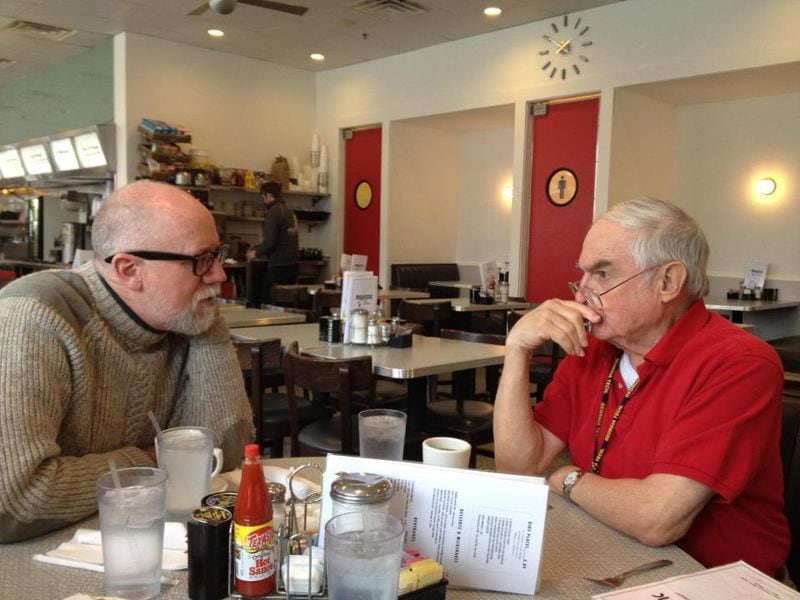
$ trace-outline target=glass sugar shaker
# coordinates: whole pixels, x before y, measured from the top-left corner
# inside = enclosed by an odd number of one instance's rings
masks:
[[[348,512],[377,512],[388,515],[390,499],[393,495],[393,488],[390,480],[381,475],[366,473],[338,473],[338,477],[331,485],[330,496],[332,500],[332,517]]]

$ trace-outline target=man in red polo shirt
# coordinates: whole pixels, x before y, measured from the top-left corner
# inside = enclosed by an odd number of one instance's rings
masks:
[[[769,345],[706,309],[708,245],[699,225],[677,206],[647,197],[620,204],[601,217],[587,234],[577,266],[583,277],[571,286],[576,300],[548,300],[522,318],[508,335],[504,368],[495,406],[494,437],[497,470],[528,474],[542,473],[566,446],[574,464],[556,470],[547,478],[551,488],[610,526],[651,546],[675,543],[707,567],[743,560],[771,575],[781,572],[791,542],[783,507],[782,473],[779,446],[783,376],[780,361]],[[534,412],[530,408],[528,372],[531,351],[550,339],[560,345],[567,354]]]

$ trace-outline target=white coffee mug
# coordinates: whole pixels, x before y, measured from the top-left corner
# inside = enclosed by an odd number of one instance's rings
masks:
[[[444,437],[433,437],[423,441],[423,464],[448,467],[463,468],[468,468],[471,454],[471,445],[467,442],[458,438]]]

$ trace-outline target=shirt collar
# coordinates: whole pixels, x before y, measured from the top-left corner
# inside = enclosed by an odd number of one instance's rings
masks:
[[[645,360],[653,363],[657,366],[664,367],[668,366],[675,357],[690,340],[704,327],[711,317],[711,313],[707,309],[702,299],[696,299],[689,308],[669,329],[666,333],[645,356]]]

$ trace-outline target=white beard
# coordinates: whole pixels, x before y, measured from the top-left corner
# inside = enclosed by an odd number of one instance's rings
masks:
[[[220,284],[213,284],[200,289],[193,295],[191,307],[184,311],[179,311],[168,309],[162,305],[160,299],[156,300],[157,308],[166,322],[166,330],[189,336],[195,336],[208,330],[214,321],[215,315],[215,307],[203,308],[198,314],[198,306],[201,301],[218,296],[222,290]]]

